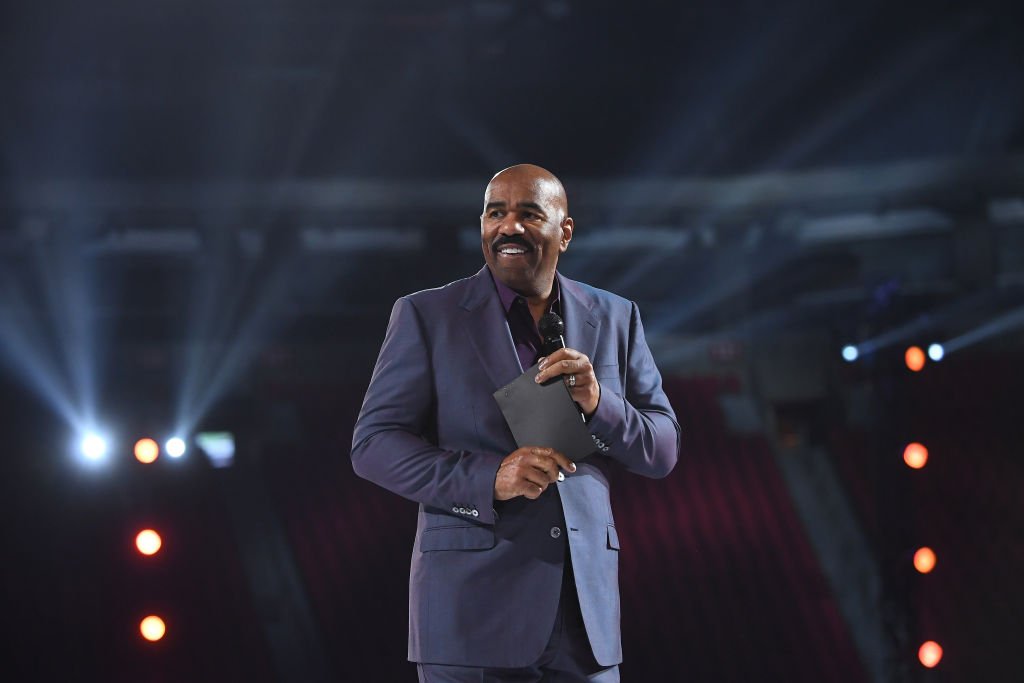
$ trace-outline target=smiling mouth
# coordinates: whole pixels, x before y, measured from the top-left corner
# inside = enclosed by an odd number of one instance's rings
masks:
[[[529,252],[535,251],[533,248],[520,238],[513,238],[509,239],[503,239],[499,240],[499,244],[494,248],[494,253],[498,256],[507,258],[512,257],[523,256]]]

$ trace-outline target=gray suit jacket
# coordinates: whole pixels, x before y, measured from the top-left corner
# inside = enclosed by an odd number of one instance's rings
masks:
[[[558,275],[567,345],[589,355],[602,388],[599,406],[587,425],[595,441],[595,453],[578,463],[578,470],[534,501],[522,497],[498,503],[492,498],[495,476],[501,460],[518,447],[491,393],[523,373],[491,275],[486,266],[474,276],[398,299],[393,309],[387,332],[353,435],[352,462],[357,474],[420,504],[411,566],[409,657],[411,661],[467,666],[522,667],[538,659],[551,633],[560,591],[566,541],[570,551],[582,613],[596,660],[606,667],[620,662],[618,570],[619,541],[609,499],[609,479],[623,468],[648,477],[664,477],[675,467],[680,431],[645,339],[637,307],[625,299]]]

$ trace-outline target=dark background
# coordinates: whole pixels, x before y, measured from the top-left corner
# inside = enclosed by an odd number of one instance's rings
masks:
[[[620,532],[626,681],[1015,681],[1024,616],[1021,383],[1024,371],[1024,13],[1013,3],[619,3],[572,0],[437,2],[112,1],[5,3],[0,9],[0,409],[4,439],[4,636],[10,680],[402,681],[416,678],[405,658],[407,577],[416,506],[355,477],[347,460],[351,431],[395,297],[472,274],[481,266],[477,216],[488,177],[514,162],[540,163],[564,179],[578,231],[560,271],[636,301],[684,433],[680,465],[662,482],[622,474],[612,502]],[[134,439],[176,433],[191,441],[186,457],[143,466],[130,456]],[[191,438],[203,430],[232,431],[237,447],[232,467],[214,469]],[[902,363],[906,346],[946,343],[947,357],[913,374]],[[106,430],[111,450],[101,463],[85,462],[74,445],[87,429]],[[145,525],[161,530],[165,549],[148,560],[134,552],[133,535]],[[932,459],[920,472],[904,466],[901,451],[910,440],[928,444]],[[137,636],[140,618],[163,614],[169,633],[154,645]],[[933,671],[919,665],[916,650],[926,639],[939,641],[946,655]],[[921,544],[936,549],[936,571],[917,575],[909,558]],[[855,364],[839,355],[846,343],[861,347]]]

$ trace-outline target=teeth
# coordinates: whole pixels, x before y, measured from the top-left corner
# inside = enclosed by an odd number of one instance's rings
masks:
[[[521,254],[525,253],[525,249],[517,247],[505,247],[500,249],[499,253],[506,254]]]

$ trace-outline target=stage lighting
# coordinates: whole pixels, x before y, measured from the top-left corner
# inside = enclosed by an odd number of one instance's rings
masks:
[[[848,362],[852,362],[856,361],[859,356],[859,352],[856,346],[848,345],[842,348],[842,357]]]
[[[135,543],[138,551],[142,554],[148,556],[154,555],[159,551],[162,546],[162,540],[159,534],[155,530],[149,529],[144,529],[137,534]]]
[[[914,469],[921,469],[926,465],[928,458],[928,450],[924,445],[915,442],[907,445],[904,451],[904,460],[907,465]]]
[[[941,660],[943,655],[943,651],[940,645],[934,641],[927,641],[920,646],[918,653],[919,660],[924,667],[929,668],[933,668],[938,665]]]
[[[180,458],[186,451],[186,443],[181,437],[173,437],[166,442],[165,446],[165,450],[168,456],[174,458]]]
[[[910,346],[905,353],[905,361],[907,368],[914,372],[918,372],[924,367],[926,360],[924,352],[919,346]]]
[[[205,453],[213,467],[218,468],[228,467],[232,465],[235,452],[235,444],[233,434],[229,432],[204,432],[196,435],[196,442],[200,449]]]
[[[135,456],[138,461],[145,464],[149,464],[155,461],[159,454],[159,447],[153,439],[148,438],[139,439],[135,444],[134,451]]]
[[[85,458],[95,461],[102,459],[106,454],[108,447],[106,440],[102,437],[94,432],[90,432],[83,437],[80,443],[80,451]]]
[[[166,632],[166,626],[164,621],[159,616],[151,615],[146,617],[141,621],[139,626],[142,637],[148,641],[153,642],[161,640],[164,636]]]
[[[932,343],[928,348],[928,357],[933,361],[937,362],[943,359],[945,351],[942,345],[937,343]]]
[[[915,568],[919,573],[924,574],[930,573],[934,568],[936,564],[936,556],[933,550],[928,547],[921,547],[914,553],[913,562]]]

